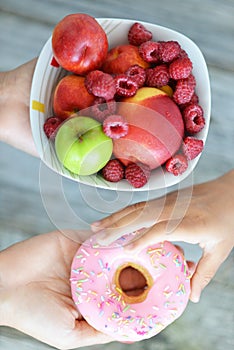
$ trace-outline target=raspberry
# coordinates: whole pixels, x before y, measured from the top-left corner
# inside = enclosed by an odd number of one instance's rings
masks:
[[[148,41],[143,43],[139,46],[139,53],[143,60],[150,63],[158,63],[159,61],[159,55],[158,53],[160,44],[157,42]]]
[[[146,70],[146,80],[145,84],[150,87],[159,87],[159,88],[168,84],[169,80],[169,74],[168,69],[166,64],[161,64],[163,65],[159,65],[153,68],[150,68]]]
[[[186,156],[188,160],[191,160],[195,158],[202,152],[204,145],[203,141],[194,137],[187,136],[183,141],[183,147],[182,145],[184,155]]]
[[[150,176],[150,169],[148,165],[140,163],[130,163],[125,169],[125,177],[126,179],[133,187],[138,188],[142,187],[147,183]]]
[[[97,120],[102,123],[106,117],[115,113],[116,109],[116,102],[113,98],[113,100],[105,101],[105,99],[100,97],[97,97],[94,101],[93,105],[90,108],[91,112],[91,116]]]
[[[113,79],[115,79],[116,87],[116,94],[119,96],[130,97],[136,94],[138,87],[138,85],[136,81],[130,77],[125,74],[119,74]]]
[[[162,41],[161,43],[160,41],[159,52],[158,51],[160,60],[166,63],[166,62],[170,62],[178,57],[181,51],[181,48],[178,42],[176,41]]]
[[[143,86],[145,82],[146,76],[146,74],[145,69],[136,64],[137,65],[130,66],[126,72],[125,73],[125,74],[137,83],[138,87],[139,88]]]
[[[124,178],[124,167],[122,163],[117,159],[112,159],[108,161],[108,162],[101,171],[103,178],[108,181],[113,182],[118,182]]]
[[[187,52],[183,49],[181,49],[179,54],[178,58],[183,58],[188,57],[188,56]]]
[[[107,136],[108,136],[113,139],[117,139],[126,135],[127,135],[128,131],[128,124],[125,120],[121,115],[111,115],[106,118],[103,123],[103,130]]]
[[[192,66],[192,61],[187,57],[183,58],[179,58],[170,63],[169,68],[169,73],[171,78],[176,80],[188,78],[192,71],[193,65]]]
[[[142,43],[152,39],[152,33],[148,30],[141,24],[137,22],[133,24],[129,30],[128,34],[128,38],[129,44],[137,46],[141,45]]]
[[[98,70],[95,70],[89,73],[88,73],[85,79],[85,85],[89,93],[91,93],[97,97],[101,97],[108,101],[109,100],[113,99],[116,91],[115,83],[114,79],[111,75]]]
[[[193,134],[200,132],[203,128],[205,124],[205,120],[203,116],[203,110],[201,106],[197,104],[189,104],[183,111],[182,113],[185,125],[185,128],[188,133]]]
[[[173,96],[174,101],[179,105],[184,104],[190,102],[191,99],[194,93],[194,89],[193,88],[188,80],[189,79],[180,79],[182,80],[178,80],[176,84],[175,89]]]
[[[180,175],[185,172],[188,167],[188,162],[186,157],[182,154],[178,154],[176,155],[175,155],[168,160],[165,165],[167,171],[171,173],[176,176]]]
[[[179,106],[181,110],[184,110],[188,105],[193,104],[199,104],[199,99],[198,95],[194,92],[189,102],[184,104],[182,104]]]
[[[43,126],[44,131],[48,139],[50,139],[54,140],[57,132],[58,127],[59,127],[62,122],[62,121],[59,117],[53,116],[51,117],[49,117],[45,122]]]

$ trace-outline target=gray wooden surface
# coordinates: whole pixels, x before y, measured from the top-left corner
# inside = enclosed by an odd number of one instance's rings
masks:
[[[207,61],[211,81],[212,101],[212,117],[209,135],[205,150],[194,173],[194,182],[200,182],[212,179],[234,167],[234,97],[233,93],[234,79],[234,0],[228,0],[159,0],[82,0],[0,0],[0,70],[7,70],[15,67],[39,54],[41,47],[50,35],[55,24],[69,12],[84,12],[97,17],[108,17],[131,18],[156,23],[179,31],[190,37],[201,49]],[[0,143],[1,166],[0,171],[0,250],[25,238],[52,230],[58,225],[63,226],[69,225],[65,217],[63,221],[63,203],[58,202],[58,190],[51,174],[41,165],[39,160]],[[126,349],[191,350],[211,349],[218,350],[230,350],[234,348],[233,255],[230,255],[204,293],[199,304],[190,304],[181,318],[157,336],[149,340],[131,345],[124,345],[117,342],[109,345],[92,347],[93,349],[118,350]],[[131,202],[145,199],[144,193],[132,197],[99,191],[96,193],[87,187],[63,180],[61,185],[68,203],[80,220],[80,224],[86,228],[87,224]],[[9,328],[0,327],[0,350],[48,350],[50,347]],[[200,251],[186,247],[195,259],[199,256]],[[41,183],[39,178],[41,174],[48,177],[48,183]],[[46,193],[47,207],[43,204],[43,193]],[[96,208],[96,198],[100,199]],[[153,192],[150,197],[157,196]]]

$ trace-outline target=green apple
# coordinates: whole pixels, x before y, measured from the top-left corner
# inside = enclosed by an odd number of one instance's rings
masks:
[[[100,123],[94,119],[86,116],[75,116],[68,119],[60,126],[55,139],[55,148],[58,158],[65,168],[78,175],[90,175],[95,173],[105,166],[105,165],[111,157],[113,148],[113,144],[112,139],[107,136],[103,131]]]

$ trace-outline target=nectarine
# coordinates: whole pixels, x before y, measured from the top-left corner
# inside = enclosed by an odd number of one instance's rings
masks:
[[[138,47],[131,45],[120,45],[115,47],[108,51],[107,56],[102,66],[102,70],[107,73],[112,74],[121,74],[126,72],[130,66],[137,65],[138,65],[143,68],[147,68],[149,67],[149,63],[145,62],[140,55],[138,49]]]
[[[108,42],[106,34],[104,30],[94,18],[86,14],[76,13],[77,14],[72,14],[65,17],[55,26],[52,36],[52,47],[55,58],[62,67],[67,70],[80,75],[84,75],[92,70],[98,69],[104,61],[106,57],[108,49]]]
[[[138,90],[135,96],[123,99],[118,104],[118,113],[126,118],[129,125],[129,130],[127,135],[114,141],[114,145],[113,152],[116,158],[120,158],[126,166],[131,162],[140,162],[146,164],[152,169],[157,167],[166,162],[180,147],[184,133],[184,122],[179,108],[167,94],[157,88],[143,87]]]
[[[80,110],[87,108],[92,105],[95,99],[95,96],[89,93],[84,83],[85,79],[84,77],[71,74],[64,77],[60,80],[55,89],[53,97],[53,107],[55,115],[65,119],[72,115]]]

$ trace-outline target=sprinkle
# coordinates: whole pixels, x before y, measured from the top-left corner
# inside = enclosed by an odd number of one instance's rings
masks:
[[[87,303],[89,303],[91,299],[89,296],[86,300]]]
[[[164,269],[167,269],[166,265],[165,265],[161,263],[160,262],[159,266]]]
[[[102,272],[98,273],[97,276],[98,278],[103,276],[104,273]]]
[[[77,281],[78,285],[80,283],[88,282],[90,280],[87,278],[85,279],[81,279]]]
[[[104,313],[104,310],[101,310],[99,314],[100,317],[102,317]]]
[[[123,310],[123,312],[125,312],[130,309],[130,305],[127,305]]]
[[[172,253],[170,250],[166,255],[166,257],[170,257]]]
[[[167,292],[168,291],[164,291],[163,293],[166,298],[168,299],[173,293],[173,291]]]
[[[158,306],[154,306],[152,307],[153,309],[158,311],[159,309],[159,307]]]
[[[103,301],[105,301],[105,297],[103,295],[100,297],[101,301],[105,302]]]
[[[182,265],[181,260],[180,262],[180,257],[177,253],[175,256],[174,254],[174,258],[173,261],[177,267]]]
[[[81,260],[81,264],[84,264],[86,262],[86,258],[83,257]]]
[[[93,290],[87,292],[93,295],[97,296],[99,294],[95,291],[91,291]]]
[[[85,275],[86,277],[90,277],[90,275],[86,272],[84,270],[83,275]]]
[[[94,249],[100,248],[100,245],[97,243],[96,242],[93,246]]]
[[[101,253],[98,251],[97,251],[93,254],[96,256],[97,256]]]
[[[90,255],[83,247],[81,250],[86,256],[90,256]]]
[[[134,309],[130,309],[130,312],[135,313],[136,313],[136,310]]]
[[[102,259],[99,259],[98,262],[101,268],[103,269],[104,267]]]
[[[121,294],[122,294],[122,290],[119,288],[117,287],[115,288],[118,293]]]
[[[80,259],[84,257],[82,256],[84,255],[80,254],[76,256],[76,259]]]
[[[186,292],[184,285],[181,283],[178,290],[176,294],[177,295],[185,294]]]
[[[89,273],[93,276],[96,274],[94,273],[96,272],[92,271]]]

